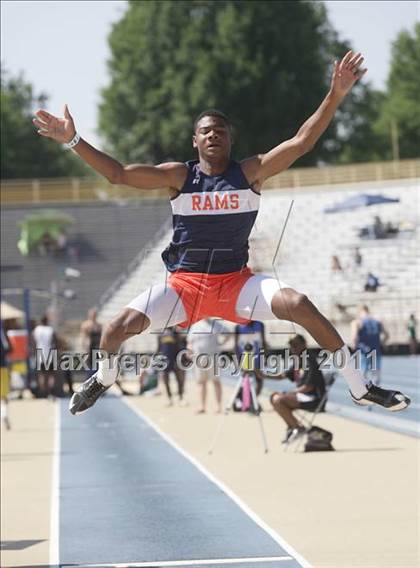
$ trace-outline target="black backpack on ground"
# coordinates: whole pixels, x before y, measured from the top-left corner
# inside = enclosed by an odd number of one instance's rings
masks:
[[[307,434],[307,440],[305,444],[304,450],[305,452],[318,451],[333,451],[334,449],[331,443],[333,438],[333,434],[326,430],[316,426],[312,426]]]

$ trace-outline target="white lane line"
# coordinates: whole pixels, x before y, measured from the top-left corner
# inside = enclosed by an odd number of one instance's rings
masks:
[[[175,449],[184,457],[189,461],[213,483],[216,485],[236,503],[249,517],[267,533],[289,554],[292,556],[301,564],[302,568],[312,568],[312,565],[305,559],[274,530],[268,525],[253,511],[230,489],[219,480],[211,473],[197,460],[182,448],[170,437],[165,433],[152,421],[137,408],[131,401],[121,398],[124,403],[152,428]]]
[[[284,562],[285,561],[293,560],[292,556],[277,556],[275,557],[255,557],[237,558],[215,559],[208,559],[186,560],[149,562],[131,563],[105,564],[61,564],[60,568],[72,567],[77,568],[158,568],[164,566],[201,566],[218,564],[219,565],[247,563],[251,562],[256,563]]]
[[[54,441],[52,467],[51,494],[50,523],[50,536],[49,557],[49,561],[51,568],[59,566],[59,491],[60,469],[60,457],[61,435],[61,419],[60,400],[56,398],[54,412]]]

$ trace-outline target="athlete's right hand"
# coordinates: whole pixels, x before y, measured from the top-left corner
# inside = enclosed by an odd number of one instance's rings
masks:
[[[38,134],[42,136],[50,138],[60,143],[67,143],[71,141],[75,135],[76,131],[73,119],[68,109],[67,104],[64,107],[64,118],[58,118],[54,116],[46,111],[41,109],[36,112],[36,118],[33,119],[33,122],[38,129]]]

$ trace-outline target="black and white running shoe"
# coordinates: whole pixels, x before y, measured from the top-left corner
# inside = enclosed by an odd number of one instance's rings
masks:
[[[287,440],[282,443],[289,443],[293,442],[306,434],[306,428],[302,426],[297,427],[299,428],[293,428],[288,436]]]
[[[101,383],[97,381],[97,375],[96,373],[83,383],[79,391],[74,393],[71,398],[69,404],[69,410],[74,415],[82,413],[94,405],[97,400],[109,387],[104,387]]]
[[[288,442],[292,434],[294,428],[288,427],[286,431],[286,433],[284,439],[280,442],[283,444],[289,443]]]
[[[359,405],[364,406],[378,405],[383,407],[390,411],[399,411],[408,407],[411,401],[409,398],[399,391],[384,389],[373,384],[370,383],[366,385],[368,390],[368,391],[365,395],[358,399],[350,392],[353,402]]]

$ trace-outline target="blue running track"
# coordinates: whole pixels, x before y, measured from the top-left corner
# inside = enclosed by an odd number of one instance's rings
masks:
[[[118,398],[108,395],[87,413],[77,417],[71,416],[67,409],[67,401],[61,401],[61,437],[59,489],[59,541],[58,554],[60,567],[121,566],[182,566],[205,567],[236,566],[243,568],[295,568],[309,564],[297,561],[294,552],[286,544],[282,545],[242,509],[236,502],[135,412]]]

